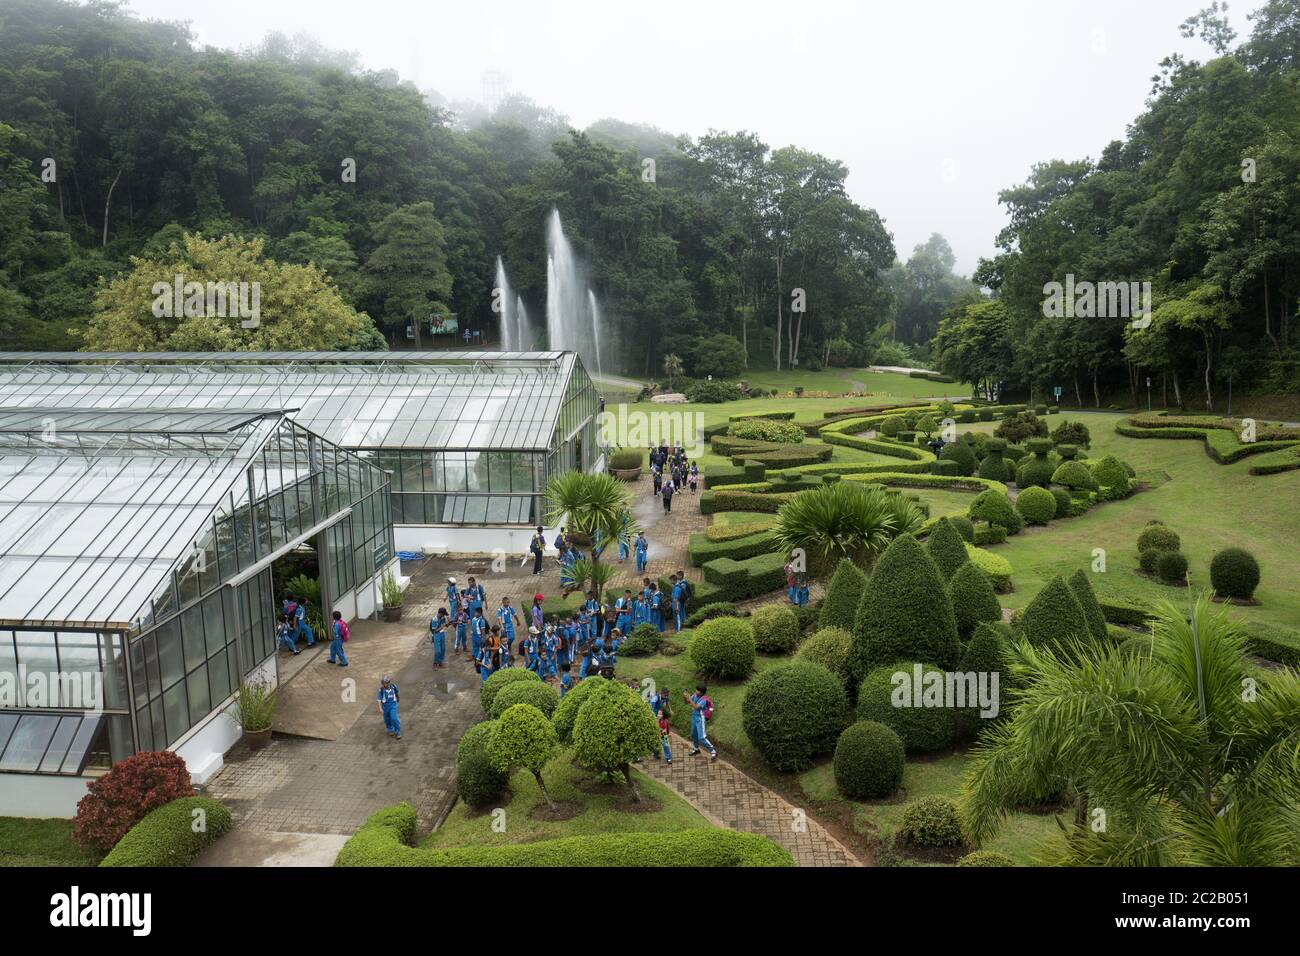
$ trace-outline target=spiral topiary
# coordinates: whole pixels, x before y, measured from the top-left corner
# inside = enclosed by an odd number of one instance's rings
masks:
[[[891,795],[901,783],[905,764],[905,748],[897,733],[884,724],[872,721],[858,721],[850,726],[841,734],[834,751],[833,770],[837,787],[842,795],[851,799],[877,798]]]

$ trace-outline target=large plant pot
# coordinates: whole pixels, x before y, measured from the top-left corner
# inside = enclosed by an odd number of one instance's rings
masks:
[[[258,751],[268,746],[271,740],[272,732],[272,728],[268,727],[264,729],[253,731],[245,730],[243,736],[248,746],[250,751]]]
[[[617,479],[626,482],[630,482],[638,480],[641,475],[641,467],[631,469],[611,469],[611,474]]]
[[[401,604],[396,606],[385,606],[383,609],[383,617],[386,622],[395,622],[401,620],[403,608]]]

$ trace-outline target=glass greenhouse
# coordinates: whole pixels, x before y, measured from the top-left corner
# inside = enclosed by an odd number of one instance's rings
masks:
[[[287,352],[277,353],[15,353],[0,356],[0,407],[152,408],[175,413],[193,410],[234,412],[268,408],[284,409],[291,419],[326,440],[370,460],[392,475],[392,521],[398,526],[526,528],[541,523],[541,492],[549,476],[574,468],[589,470],[599,465],[596,430],[599,396],[575,352]]]
[[[0,772],[76,776],[138,751],[172,749],[225,709],[242,680],[273,658],[278,596],[273,590],[271,562],[307,545],[319,558],[322,608],[332,608],[372,580],[394,560],[388,477],[374,462],[338,446],[278,407],[181,407],[143,401],[147,391],[94,388],[90,394],[31,393],[24,407],[17,407],[12,373],[0,403],[0,688],[16,698],[0,700]],[[87,383],[111,374],[106,368],[84,374]]]

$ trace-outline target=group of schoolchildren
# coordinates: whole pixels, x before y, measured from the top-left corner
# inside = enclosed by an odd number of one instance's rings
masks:
[[[683,698],[691,710],[691,756],[698,755],[702,749],[709,751],[711,760],[717,761],[718,752],[707,736],[707,721],[712,719],[714,706],[707,694],[707,686],[700,683],[693,694],[683,692]],[[661,743],[662,759],[658,750],[653,753],[656,760],[663,759],[670,766],[673,762],[670,740],[671,703],[667,691],[657,689],[647,700],[658,725]],[[630,681],[628,685],[639,692],[639,687],[635,681]],[[640,763],[642,758],[637,758],[632,762]]]
[[[688,486],[691,494],[696,494],[700,471],[697,463],[688,461],[683,447],[660,446],[649,450],[649,460],[652,482],[652,495],[661,497],[665,514],[671,513],[672,497],[680,490]]]
[[[276,630],[277,649],[284,647],[295,655],[300,653],[296,645],[305,636],[308,648],[314,647],[316,636],[308,620],[305,600],[294,594],[289,594],[282,603],[280,618]],[[330,624],[331,636],[328,663],[347,667],[348,661],[343,646],[350,636],[349,628],[341,613],[334,610]]]

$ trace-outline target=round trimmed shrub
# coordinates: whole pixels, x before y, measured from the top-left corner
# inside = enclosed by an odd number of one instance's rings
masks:
[[[644,454],[640,449],[632,448],[619,448],[612,452],[608,466],[612,470],[631,470],[639,468],[643,465]]]
[[[1065,460],[1055,471],[1052,476],[1052,483],[1072,489],[1095,490],[1096,482],[1086,465],[1079,461]]]
[[[738,679],[747,676],[753,669],[756,656],[756,644],[753,630],[749,622],[735,618],[719,617],[706,622],[696,629],[689,643],[689,653],[696,670],[704,676],[725,679]]]
[[[223,804],[207,796],[183,797],[152,810],[127,832],[100,863],[100,867],[188,867],[200,853],[233,827],[232,814]],[[201,818],[203,827],[196,829],[194,823]]]
[[[906,428],[906,420],[901,416],[889,416],[884,419],[878,427],[878,432],[882,435],[889,437],[895,437]]]
[[[1139,552],[1150,550],[1167,551],[1180,551],[1181,542],[1178,534],[1163,524],[1152,522],[1147,525],[1139,535],[1137,545]]]
[[[957,515],[947,516],[948,521],[966,542],[974,543],[974,526],[968,517]]]
[[[591,698],[579,710],[573,733],[573,751],[575,760],[582,766],[592,770],[607,773],[624,770],[632,760],[656,752],[660,745],[660,733],[653,713],[635,690],[617,682],[609,682],[612,689]]]
[[[1132,491],[1129,472],[1124,463],[1114,456],[1109,455],[1091,463],[1089,467],[1098,486],[1106,489],[1107,498],[1113,500],[1125,497]]]
[[[819,627],[840,628],[851,631],[854,625],[858,606],[867,581],[867,575],[850,560],[842,559],[836,567],[820,610]]]
[[[517,681],[507,684],[500,689],[493,699],[489,716],[493,720],[499,719],[506,709],[516,704],[526,703],[536,707],[549,719],[559,705],[559,695],[555,689],[543,681]]]
[[[795,444],[802,443],[807,434],[802,427],[794,422],[754,418],[730,423],[727,430],[730,436],[738,438],[785,444]]]
[[[554,755],[558,748],[556,733],[553,725],[539,709],[527,704],[517,704],[504,711],[496,721],[487,748],[488,757],[499,771],[509,773],[511,769],[517,767],[529,770],[543,787],[540,775],[543,767]]]
[[[482,807],[493,801],[508,785],[508,774],[497,769],[488,756],[487,747],[496,726],[496,721],[484,721],[469,728],[461,738],[457,748],[455,761],[457,795],[470,807]]]
[[[1023,460],[1016,469],[1015,481],[1018,487],[1022,489],[1035,486],[1046,488],[1051,482],[1051,478],[1056,468],[1046,456],[1034,455]]]
[[[1166,551],[1160,553],[1156,561],[1156,574],[1163,583],[1170,584],[1180,584],[1185,582],[1188,568],[1188,562],[1185,556],[1179,551]]]
[[[1056,499],[1045,487],[1031,486],[1020,491],[1015,504],[1016,509],[1027,522],[1034,525],[1045,525],[1056,516]]]
[[[483,684],[480,691],[480,703],[485,714],[491,716],[493,701],[498,692],[511,683],[527,681],[542,683],[541,679],[535,672],[527,670],[521,667],[512,667],[495,671]]]
[[[781,605],[769,605],[757,609],[750,618],[754,635],[756,650],[766,654],[785,654],[794,650],[798,644],[800,635],[800,628],[794,611],[789,607]]]
[[[749,685],[742,704],[742,724],[748,738],[769,765],[780,772],[791,772],[807,769],[815,755],[831,751],[850,718],[843,684],[826,668],[804,661],[794,661],[763,670]]]
[[[907,804],[903,809],[901,829],[917,846],[940,847],[959,846],[964,840],[956,805],[952,800],[935,796],[928,796]]]
[[[1002,610],[989,576],[968,559],[950,579],[948,586],[956,620],[959,635],[964,639],[968,638],[980,623],[1000,621],[1002,617]]]
[[[1212,586],[1217,594],[1224,597],[1243,600],[1250,600],[1260,581],[1261,576],[1259,564],[1251,553],[1241,548],[1230,547],[1222,550],[1215,554],[1211,562],[1210,571]]]
[[[981,520],[1001,527],[1011,534],[1018,533],[1024,523],[1014,509],[1007,495],[994,489],[988,489],[976,496],[968,510],[968,517],[974,521]]]
[[[884,724],[872,721],[858,721],[850,726],[841,734],[834,751],[833,770],[837,787],[842,795],[851,799],[876,798],[891,795],[901,783],[905,762],[905,748],[897,733]]]
[[[1059,458],[1063,461],[1067,461],[1076,459],[1079,453],[1079,449],[1076,445],[1067,443],[1060,445],[1056,448],[1056,452]]]
[[[970,445],[962,441],[947,444],[941,451],[938,458],[956,463],[959,476],[968,477],[974,474],[977,464],[976,456]]]
[[[968,562],[964,539],[946,517],[939,519],[927,539],[926,549],[946,581],[964,564]]]
[[[894,677],[899,674],[906,676],[906,686],[913,691],[914,662],[900,662],[874,669],[860,682],[858,694],[857,716],[860,720],[881,722],[897,733],[909,753],[939,750],[951,746],[955,738],[955,711],[947,707],[895,706],[893,701],[896,684],[901,684],[903,679]],[[939,668],[924,665],[923,674],[935,673],[944,674]]]
[[[1156,574],[1156,566],[1160,556],[1166,552],[1156,548],[1150,548],[1139,553],[1139,564],[1142,570],[1149,574]]]
[[[695,628],[706,621],[718,617],[737,617],[739,613],[735,605],[730,602],[715,602],[703,606],[691,613],[685,621],[685,626],[689,628]]]
[[[849,658],[852,636],[848,630],[836,627],[823,627],[817,631],[798,648],[794,659],[823,666],[837,676],[843,684],[848,685],[849,677]]]
[[[619,652],[628,656],[647,656],[657,653],[662,646],[663,636],[658,630],[656,626],[647,622],[642,622],[633,629],[632,633],[627,639],[620,643]]]
[[[967,867],[1012,867],[1016,864],[1006,855],[993,851],[982,851],[973,852],[962,857],[957,862],[956,866]]]

